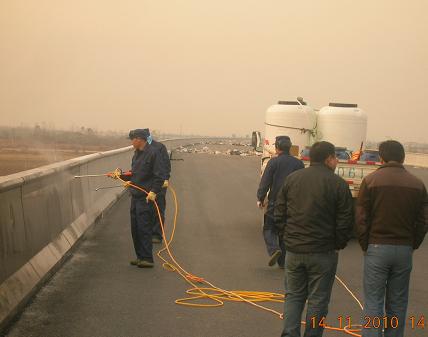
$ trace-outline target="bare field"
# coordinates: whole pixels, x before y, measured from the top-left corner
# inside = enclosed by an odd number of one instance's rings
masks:
[[[109,148],[100,147],[99,149],[83,150],[45,149],[31,149],[27,150],[19,149],[0,149],[0,176],[3,176],[23,171],[73,158],[90,154],[97,152],[109,150]]]
[[[0,127],[0,176],[3,176],[78,157],[98,152],[105,151],[122,147],[129,145],[129,141],[124,134],[112,132],[108,133],[98,133],[91,129],[81,128],[77,131],[67,131],[42,128],[38,125],[33,128],[27,127]]]

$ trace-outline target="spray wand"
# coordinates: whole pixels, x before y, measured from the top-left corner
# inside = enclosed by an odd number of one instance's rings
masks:
[[[118,168],[115,171],[101,174],[97,174],[79,175],[75,175],[74,178],[83,178],[100,177],[104,177],[117,178],[121,176],[128,176],[128,177],[132,176],[132,172],[130,171],[122,172],[122,170]]]
[[[122,170],[118,168],[115,171],[101,174],[78,175],[74,176],[74,178],[82,178],[103,177],[109,177],[115,179],[120,179],[121,175],[123,178],[124,176],[128,177],[132,176],[132,172],[130,171],[122,172]],[[96,191],[100,191],[98,190],[106,189],[122,187],[127,187],[127,183],[123,184],[125,185],[119,185],[103,187],[99,187],[94,190]]]

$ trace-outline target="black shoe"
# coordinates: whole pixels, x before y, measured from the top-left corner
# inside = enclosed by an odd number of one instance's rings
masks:
[[[154,263],[146,260],[140,260],[137,266],[140,268],[152,268],[154,267]]]
[[[271,266],[275,265],[277,263],[278,259],[281,255],[281,250],[276,250],[271,256],[269,262],[268,260],[268,265]]]
[[[141,260],[139,259],[134,259],[136,260],[132,260],[130,261],[130,265],[137,266],[138,264]]]

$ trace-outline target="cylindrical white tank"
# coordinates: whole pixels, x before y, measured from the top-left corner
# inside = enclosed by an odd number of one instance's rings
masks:
[[[268,156],[275,153],[275,139],[277,136],[284,135],[289,136],[293,145],[292,152],[293,155],[299,155],[302,149],[311,144],[311,138],[314,133],[314,128],[316,124],[316,115],[314,109],[301,100],[299,101],[279,101],[277,104],[270,106],[266,112],[265,121],[265,131],[264,152],[264,156]]]
[[[345,147],[349,150],[354,151],[359,150],[362,142],[366,143],[367,123],[367,114],[355,104],[334,103],[330,103],[329,106],[324,107],[317,113],[317,140],[321,140],[331,142],[337,147]]]

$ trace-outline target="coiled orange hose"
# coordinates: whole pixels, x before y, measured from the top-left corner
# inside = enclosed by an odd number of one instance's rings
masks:
[[[155,200],[154,203],[161,226],[164,247],[157,252],[157,256],[163,261],[163,268],[169,271],[175,272],[181,276],[183,280],[191,286],[186,292],[189,296],[175,300],[176,304],[194,307],[204,308],[209,307],[218,307],[223,306],[226,301],[239,302],[243,302],[275,315],[279,318],[283,320],[283,314],[275,310],[258,303],[265,302],[284,303],[284,294],[270,292],[235,290],[226,290],[216,286],[202,277],[193,274],[187,271],[178,263],[171,250],[171,245],[173,241],[176,228],[178,213],[178,204],[177,195],[171,184],[167,187],[171,190],[175,208],[173,224],[171,235],[167,239],[159,207]],[[346,334],[357,337],[361,337],[361,325],[345,326],[344,328],[325,325],[324,328],[328,330],[344,332]],[[120,170],[116,170],[114,176],[123,183],[125,188],[129,187],[134,188],[148,194],[148,192],[139,186],[120,178]],[[346,289],[362,309],[362,304],[352,292],[340,278],[336,276],[336,278]],[[193,303],[204,299],[209,299],[212,303]],[[166,252],[167,257],[162,256]],[[303,320],[301,323],[306,324]]]

